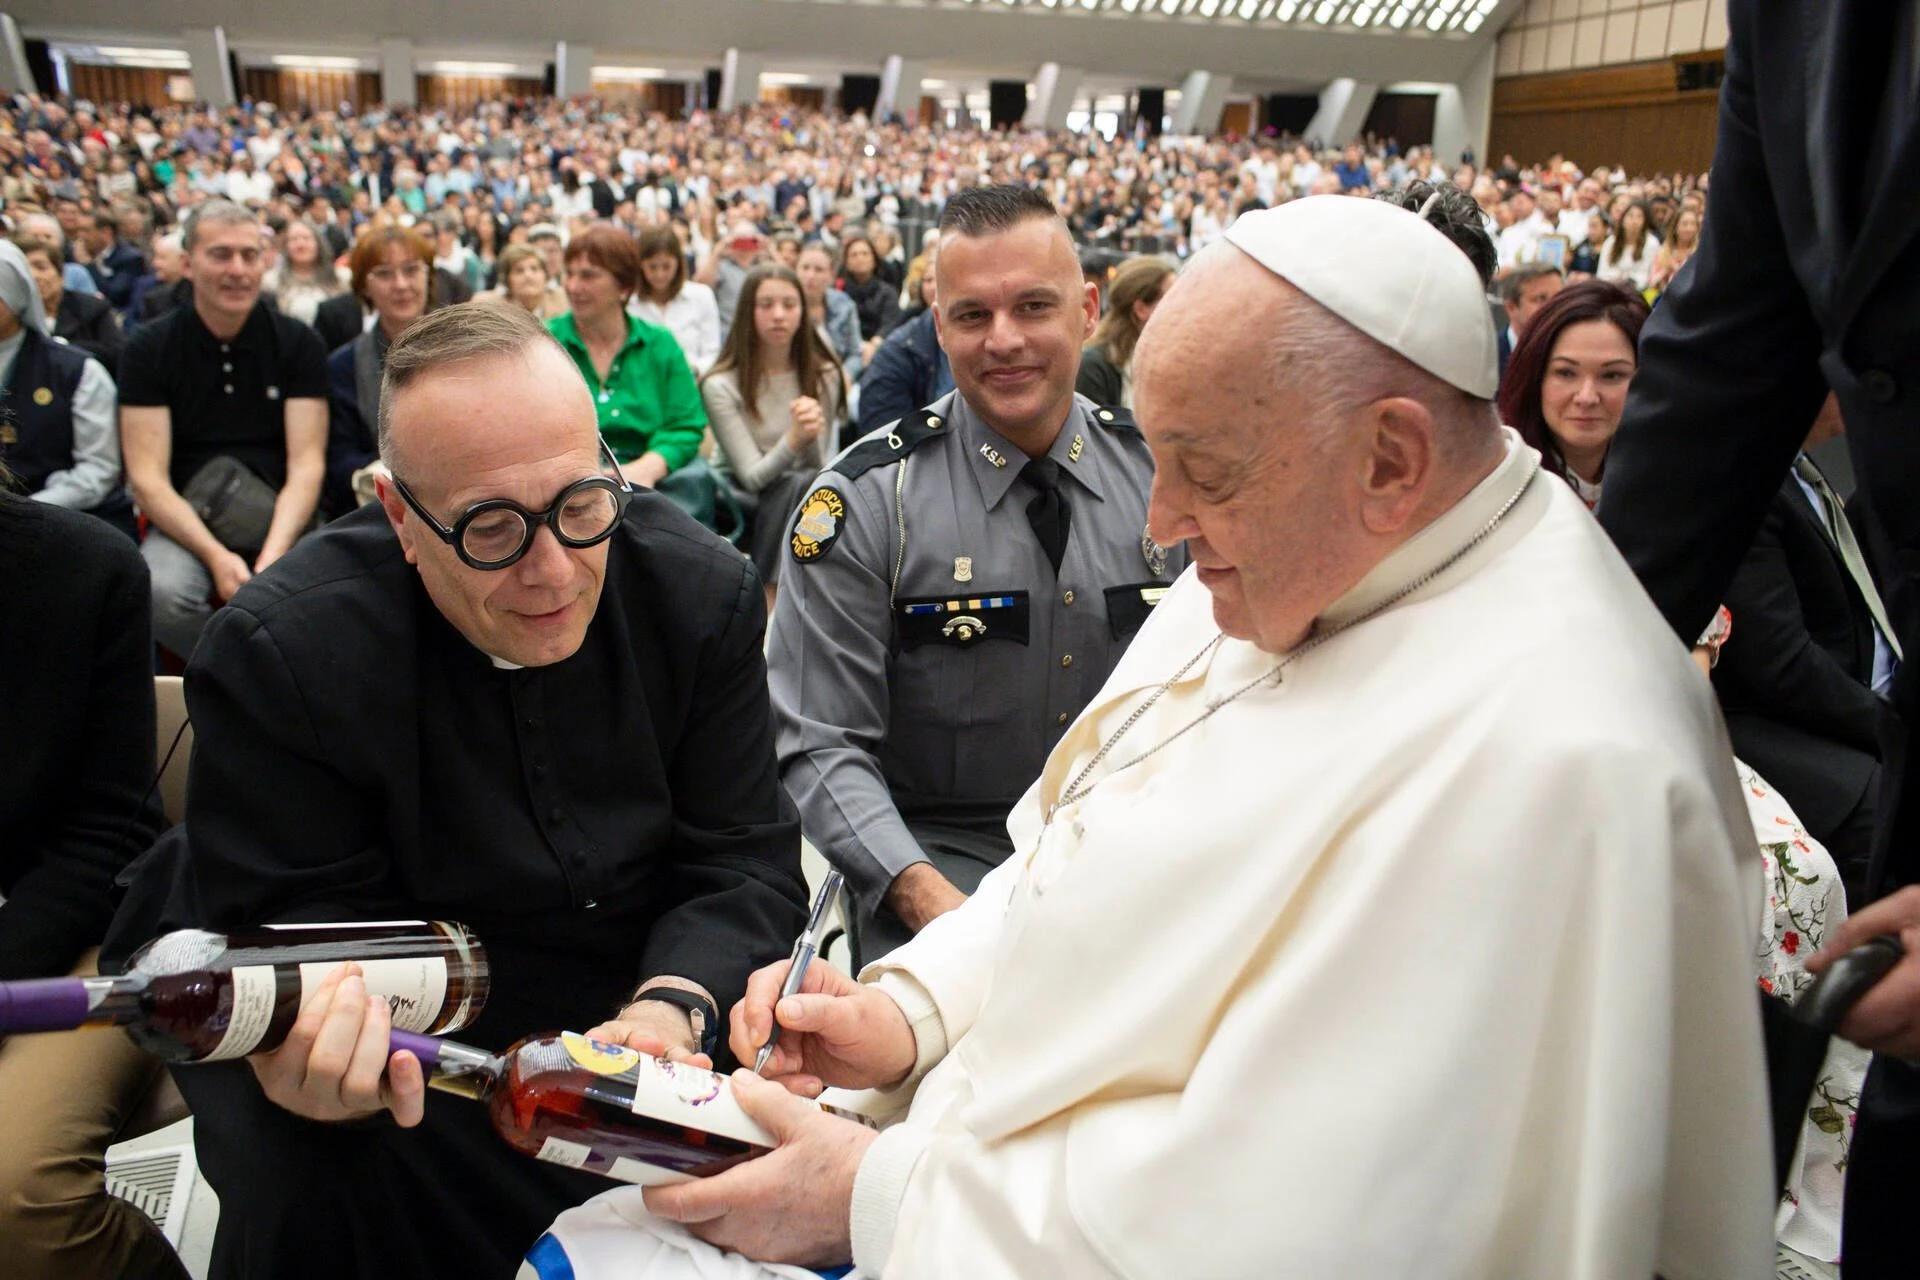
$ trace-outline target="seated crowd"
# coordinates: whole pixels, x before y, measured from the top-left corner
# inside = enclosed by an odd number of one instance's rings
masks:
[[[1460,162],[1372,137],[1335,149],[1288,137],[1169,139],[938,129],[761,108],[674,120],[535,101],[357,115],[71,103],[21,95],[1,114],[0,589],[0,728],[50,745],[0,791],[0,827],[25,835],[0,858],[0,980],[93,971],[163,929],[434,916],[472,925],[495,958],[494,997],[466,1038],[490,1048],[562,1024],[675,1058],[731,1065],[773,1025],[778,962],[806,918],[801,836],[843,872],[856,983],[826,966],[776,1016],[792,1032],[768,1073],[796,1093],[873,1086],[904,1119],[881,1134],[827,1129],[742,1085],[793,1161],[722,1200],[650,1195],[659,1240],[868,1275],[1261,1274],[1262,1249],[1297,1248],[1312,1274],[1408,1274],[1426,1232],[1439,1274],[1732,1274],[1777,1240],[1826,1263],[1838,1259],[1840,1178],[1866,1054],[1780,1029],[1809,956],[1865,898],[1897,644],[1820,447],[1843,431],[1835,401],[1824,408],[1690,668],[1593,523],[1650,313],[1701,242],[1709,177]],[[608,1224],[580,1209],[605,1183],[500,1149],[479,1109],[423,1104],[420,1064],[386,1052],[386,1009],[351,972],[328,979],[276,1053],[175,1072],[221,1212],[214,1275],[507,1274],[547,1228],[583,1257]],[[45,1100],[0,1122],[0,1273],[23,1276],[180,1275],[164,1239],[101,1191],[99,1156],[156,1073],[137,1053],[77,1057],[0,1040],[0,1096]],[[1296,1117],[1326,1106],[1353,1063],[1289,1056],[1289,1036],[1353,1009],[1348,1051],[1400,1062],[1440,1043],[1434,1072],[1370,1075],[1371,1134],[1511,1089],[1513,1133],[1435,1132],[1466,1192],[1428,1168],[1360,1214],[1370,1159],[1427,1160],[1405,1134],[1349,1155],[1337,1119],[1277,1121],[1246,1094],[1271,1087]],[[1330,697],[1365,698],[1364,664],[1432,685],[1417,655],[1445,650],[1456,687],[1394,710],[1420,745],[1539,780],[1523,806],[1336,726]],[[1470,933],[1447,913],[1630,911],[1638,898],[1697,917],[1649,957],[1570,925]],[[183,670],[196,739],[185,821],[163,833],[153,801],[153,672]],[[1534,856],[1613,864],[1558,878],[1490,857],[1463,874],[1513,884],[1489,905],[1405,851],[1528,831]],[[1293,1237],[1263,1219],[1261,1152],[1322,1143],[1289,1187],[1316,1216]],[[1494,1052],[1622,1034],[1622,1050],[1469,1078],[1473,1032]],[[1620,1148],[1580,1168],[1552,1099],[1576,1088]],[[1352,758],[1263,783],[1229,734]],[[1366,950],[1353,910],[1397,921],[1410,954],[1339,970],[1326,955]],[[1629,970],[1607,1029],[1551,981],[1554,964],[1598,988]],[[1388,334],[1399,271],[1432,273],[1434,315]],[[1543,955],[1498,1017],[1482,1004],[1507,944]],[[1136,1008],[1099,1017],[1075,1006],[1097,971],[1137,984]],[[1370,413],[1370,443],[1336,455],[1299,422]],[[1650,813],[1634,839],[1581,841],[1591,808]],[[1185,901],[1246,838],[1272,863]],[[1440,1234],[1425,1196],[1481,1194],[1474,1223]],[[1198,1246],[1189,1220],[1210,1206],[1259,1231]],[[1182,814],[1163,779],[1218,804],[1219,828]],[[1475,613],[1527,595],[1520,636]],[[1122,887],[1084,875],[1100,849],[1120,849]],[[1733,878],[1756,843],[1765,910]],[[1718,1143],[1710,1174],[1668,1143]],[[1468,978],[1430,980],[1442,949]],[[829,1208],[781,1200],[781,1176]],[[1711,728],[1716,693],[1737,760]]]

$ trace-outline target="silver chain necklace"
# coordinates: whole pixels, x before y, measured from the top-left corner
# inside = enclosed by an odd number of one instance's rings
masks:
[[[1207,706],[1203,712],[1148,749],[1089,782],[1090,776],[1128,733],[1166,693],[1204,659],[1216,651],[1226,638],[1224,633],[1215,636],[1170,677],[1156,687],[1106,739],[1090,760],[1074,775],[1060,795],[1047,809],[1042,823],[1049,826],[1059,810],[1082,799],[1103,782],[1138,765],[1199,726],[1223,708],[1263,685],[1279,685],[1285,668],[1334,637],[1377,616],[1434,581],[1492,535],[1529,489],[1539,469],[1536,459],[1517,489],[1479,530],[1438,565],[1389,595],[1376,605],[1344,623],[1311,636],[1279,658],[1269,670]]]

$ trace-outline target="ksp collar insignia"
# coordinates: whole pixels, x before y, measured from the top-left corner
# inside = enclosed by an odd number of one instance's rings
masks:
[[[1164,576],[1168,567],[1168,551],[1153,539],[1149,530],[1143,529],[1141,544],[1144,560],[1151,574],[1158,578]]]
[[[54,398],[52,391],[46,387],[39,387],[34,390],[32,398],[35,404],[43,407],[51,404]]]
[[[826,554],[842,531],[846,509],[845,498],[832,486],[822,486],[812,491],[801,504],[790,537],[790,551],[796,561],[805,562],[818,559]]]
[[[1007,464],[1007,459],[994,448],[992,444],[983,442],[980,446],[979,452],[989,463],[997,469],[1004,468]]]
[[[1071,443],[1068,455],[1069,462],[1077,463],[1080,459],[1084,450],[1085,442],[1083,435],[1076,433]]]

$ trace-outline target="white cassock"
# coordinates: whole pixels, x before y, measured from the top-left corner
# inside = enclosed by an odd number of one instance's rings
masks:
[[[1171,590],[1009,820],[1017,852],[962,906],[866,973],[907,1011],[921,1051],[910,1112],[872,1145],[858,1174],[852,1211],[855,1262],[885,1280],[1124,1277],[1140,1280],[1500,1280],[1742,1280],[1771,1275],[1772,1162],[1751,955],[1762,890],[1757,851],[1711,692],[1583,505],[1553,478],[1538,474],[1493,536],[1407,600],[1331,639],[1134,767],[1112,773],[1272,667],[1273,656],[1228,639],[1138,721],[1092,776],[1106,779],[1044,823],[1045,809],[1142,700],[1217,636],[1209,595],[1190,572]],[[1448,559],[1521,487],[1537,459],[1509,433],[1507,461],[1458,506],[1397,551],[1323,616],[1322,630],[1354,618]]]

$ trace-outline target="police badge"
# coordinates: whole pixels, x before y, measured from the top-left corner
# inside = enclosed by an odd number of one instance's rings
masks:
[[[1156,577],[1164,577],[1168,567],[1168,551],[1153,539],[1149,530],[1143,529],[1141,540],[1141,548],[1146,565],[1150,573]]]

